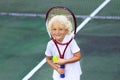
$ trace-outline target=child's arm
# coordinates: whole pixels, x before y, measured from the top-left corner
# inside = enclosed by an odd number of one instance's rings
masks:
[[[54,64],[56,63],[53,63],[52,58],[51,56],[46,56],[46,60],[48,64],[60,74],[64,74],[64,69],[60,68],[59,67]]]
[[[81,58],[81,53],[79,52],[75,52],[77,53],[74,53],[73,57],[69,59],[64,60],[66,59],[58,59],[58,62],[57,60],[56,64],[63,65],[68,63],[72,63],[80,60]]]

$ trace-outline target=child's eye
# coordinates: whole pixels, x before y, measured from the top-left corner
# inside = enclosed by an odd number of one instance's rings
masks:
[[[63,30],[61,27],[59,30]]]
[[[55,28],[51,30],[57,30]]]

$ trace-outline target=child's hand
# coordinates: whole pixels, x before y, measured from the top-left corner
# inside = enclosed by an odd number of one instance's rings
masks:
[[[59,58],[55,63],[59,65],[64,65],[65,63],[65,59],[63,59]]]
[[[64,72],[65,72],[63,68],[58,68],[57,71],[59,74],[64,74]]]

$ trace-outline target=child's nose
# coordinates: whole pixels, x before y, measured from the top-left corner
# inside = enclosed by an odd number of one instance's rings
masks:
[[[57,35],[59,32],[59,30],[56,30]]]

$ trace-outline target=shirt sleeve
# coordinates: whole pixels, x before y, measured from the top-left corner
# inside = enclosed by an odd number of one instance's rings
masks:
[[[46,56],[52,56],[52,53],[51,49],[52,47],[51,42],[48,42],[45,53]]]
[[[80,51],[80,49],[75,40],[73,39],[71,43],[70,42],[71,47],[70,45],[72,53],[76,53],[76,52]]]

